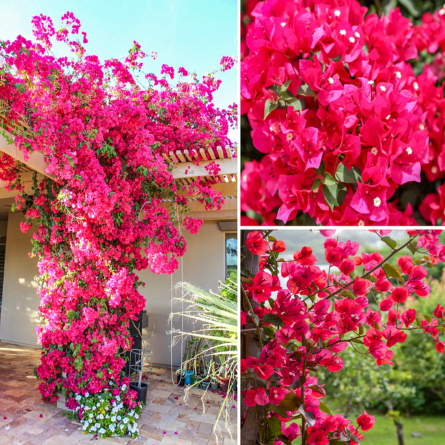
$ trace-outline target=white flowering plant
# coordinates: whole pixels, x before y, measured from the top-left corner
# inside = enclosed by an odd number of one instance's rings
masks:
[[[75,399],[78,405],[72,415],[75,418],[79,419],[82,425],[82,429],[84,433],[90,433],[102,437],[123,436],[128,435],[134,438],[138,435],[137,421],[141,414],[142,410],[142,406],[140,402],[136,402],[129,397],[127,385],[117,386],[114,381],[109,381],[109,387],[98,393],[94,394],[76,395]]]

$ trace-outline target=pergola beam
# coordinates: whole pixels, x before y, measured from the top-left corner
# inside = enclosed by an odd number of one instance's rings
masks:
[[[24,164],[30,169],[52,179],[54,179],[54,175],[47,173],[46,170],[48,166],[48,163],[42,153],[36,151],[30,154],[28,159],[26,161],[25,159],[23,151],[19,150],[14,144],[8,144],[8,142],[3,135],[0,134],[0,151],[5,153]]]
[[[185,162],[179,163],[174,165],[173,170],[173,175],[174,179],[191,178],[199,176],[204,177],[209,176],[213,176],[204,168],[208,165],[213,162],[220,166],[220,171],[217,175],[228,175],[237,173],[237,158],[225,158],[223,159],[217,159],[209,161],[200,161],[199,166],[198,166],[192,162]]]

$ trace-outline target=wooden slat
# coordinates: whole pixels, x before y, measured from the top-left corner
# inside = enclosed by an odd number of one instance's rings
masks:
[[[212,160],[215,160],[216,158],[214,154],[213,149],[208,149],[208,152]]]
[[[231,151],[229,146],[226,146],[225,149],[227,156],[230,159],[232,159],[232,156]]]
[[[176,155],[179,159],[180,161],[184,163],[187,162],[183,154],[180,150],[176,150]]]
[[[219,145],[217,148],[217,152],[220,159],[224,159],[224,156],[222,148]]]
[[[173,151],[169,151],[169,155],[170,157],[173,161],[174,162],[176,163],[179,162],[177,157],[175,155]]]
[[[191,163],[192,159],[189,153],[189,150],[184,150],[183,152],[188,161],[190,161]]]
[[[208,160],[208,158],[206,154],[206,151],[203,149],[201,149],[199,150],[200,154],[204,160]]]

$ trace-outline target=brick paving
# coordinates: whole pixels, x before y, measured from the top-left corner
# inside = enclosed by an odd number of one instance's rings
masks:
[[[38,388],[38,382],[33,374],[33,368],[39,364],[40,350],[0,342],[0,444],[45,445],[70,445],[91,443],[93,436],[80,432],[80,424],[67,419],[55,405],[42,400]],[[187,405],[183,399],[183,388],[172,385],[169,369],[153,368],[146,404],[138,424],[140,432],[137,439],[125,438],[96,439],[94,443],[115,444],[140,443],[146,445],[226,445],[236,443],[236,408],[232,408],[233,403],[229,404],[231,421],[226,426],[224,420],[219,421],[220,428],[218,443],[212,430],[219,411],[222,398],[220,394],[208,392],[205,399],[206,410],[204,415],[201,400],[203,390],[193,389],[187,399]],[[229,430],[231,430],[233,441],[230,437]]]

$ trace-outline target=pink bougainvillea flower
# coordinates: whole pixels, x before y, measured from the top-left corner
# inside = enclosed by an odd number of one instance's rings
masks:
[[[370,415],[369,416],[365,410],[362,415],[357,418],[357,423],[362,430],[366,432],[373,428],[373,427],[375,423],[375,418]]]
[[[256,231],[252,232],[251,232],[247,235],[247,239],[246,244],[248,248],[253,254],[257,255],[261,255],[265,254],[268,249],[268,245],[267,243],[263,238],[261,232]]]

